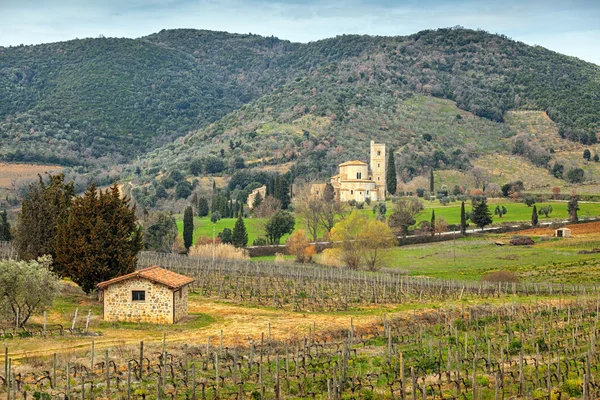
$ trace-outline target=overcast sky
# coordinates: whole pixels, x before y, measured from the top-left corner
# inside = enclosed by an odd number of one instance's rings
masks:
[[[0,46],[43,43],[103,35],[109,37],[139,37],[168,28],[193,28],[245,33],[249,32],[301,42],[312,41],[346,33],[386,35],[405,35],[428,29],[460,25],[469,28],[480,28],[493,33],[500,33],[532,45],[537,44],[558,52],[574,56],[600,65],[600,0],[407,0],[342,0],[338,1],[264,0],[15,0],[0,0]]]

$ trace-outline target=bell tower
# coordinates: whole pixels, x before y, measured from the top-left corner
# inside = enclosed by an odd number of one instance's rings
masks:
[[[370,161],[371,179],[376,183],[378,199],[386,199],[386,144],[377,144],[372,140],[370,143]]]

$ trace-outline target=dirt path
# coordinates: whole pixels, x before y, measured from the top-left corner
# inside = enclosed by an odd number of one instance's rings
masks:
[[[225,346],[248,346],[252,340],[259,341],[262,333],[268,334],[270,324],[272,338],[282,340],[302,337],[314,323],[317,329],[349,328],[351,317],[355,327],[370,325],[377,321],[378,315],[360,313],[356,315],[337,313],[330,314],[293,312],[282,310],[248,307],[208,300],[192,300],[189,305],[189,313],[203,313],[214,317],[215,321],[208,326],[196,329],[187,328],[177,325],[165,327],[167,343],[206,344],[209,335],[213,344],[218,344],[220,332],[223,329],[223,342]],[[50,356],[55,353],[67,356],[79,352],[89,350],[93,339],[97,350],[109,347],[137,346],[141,340],[149,344],[162,342],[163,333],[159,330],[150,331],[146,330],[121,328],[102,329],[102,335],[95,337],[59,337],[48,339],[35,338],[7,340],[2,344],[9,347],[9,356],[15,360]]]

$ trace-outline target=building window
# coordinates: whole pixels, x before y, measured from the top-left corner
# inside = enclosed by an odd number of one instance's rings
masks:
[[[353,190],[351,190],[351,196],[353,194]]]
[[[380,178],[380,177],[378,177],[377,179],[379,182]]]
[[[380,168],[380,163],[378,163],[377,166],[377,168]]]
[[[362,175],[361,172],[357,172],[356,177],[356,179],[361,179]]]
[[[367,189],[366,194],[369,195],[369,190],[368,191]]]
[[[132,293],[132,301],[145,301],[145,291],[141,290],[133,290]]]
[[[377,151],[377,155],[380,156],[381,155],[381,151]]]

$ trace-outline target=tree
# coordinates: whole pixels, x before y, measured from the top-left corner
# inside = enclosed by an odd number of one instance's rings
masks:
[[[503,206],[497,205],[495,209],[494,214],[501,218],[507,213],[507,209]]]
[[[51,270],[52,258],[48,255],[30,261],[22,261],[6,260],[0,261],[0,311],[4,314],[2,319],[12,321],[11,325],[21,327],[25,325],[31,316],[50,307],[59,289],[59,279]]]
[[[335,199],[335,192],[332,184],[330,182],[325,185],[322,196],[323,196],[323,200],[327,202],[333,202]]]
[[[471,176],[472,174],[474,184],[476,188],[483,188],[488,183],[489,179],[489,175],[488,171],[484,169],[479,167],[476,167],[471,170]]]
[[[429,190],[432,195],[435,191],[435,190],[434,171],[432,167],[430,170],[429,185]]]
[[[376,270],[386,265],[388,258],[388,254],[386,250],[394,245],[396,238],[392,230],[383,222],[371,219],[366,215],[358,211],[354,211],[346,218],[335,225],[331,232],[331,238],[341,261],[349,268],[354,269],[358,269],[361,265],[365,265],[369,270]]]
[[[200,217],[204,217],[208,215],[209,211],[209,206],[208,201],[205,197],[201,197],[198,199],[197,206],[197,215]]]
[[[217,235],[220,240],[220,243],[228,244],[232,244],[233,240],[233,235],[232,230],[228,228],[225,228]],[[211,245],[212,243],[212,238],[210,243]]]
[[[211,222],[214,224],[220,220],[222,218],[220,212],[218,211],[213,211],[211,214]]]
[[[244,221],[241,215],[240,215],[237,220],[234,227],[232,235],[232,244],[236,247],[240,248],[241,247],[246,247],[248,242],[248,235]]]
[[[399,198],[394,201],[393,211],[388,220],[389,225],[396,233],[401,234],[405,237],[408,233],[408,228],[416,223],[416,217],[423,211],[424,207],[422,203],[418,199],[412,198]]]
[[[300,219],[314,242],[316,242],[318,238],[318,231],[320,224],[321,209],[326,201],[323,199],[313,196],[309,193],[305,191],[297,200],[295,204],[295,213]]]
[[[430,222],[431,236],[434,236],[436,227],[435,209],[432,209],[432,213]]]
[[[144,224],[144,233],[145,249],[166,253],[171,252],[178,233],[176,222],[172,215],[170,213],[162,212],[157,212],[149,215]]]
[[[62,271],[81,287],[86,293],[90,293],[95,287],[97,283],[132,272],[136,269],[137,254],[143,247],[142,229],[137,223],[135,205],[130,207],[130,199],[121,196],[117,183],[105,191],[98,190],[94,184],[80,197],[75,198],[69,213],[68,221],[60,226],[58,231],[56,269]]]
[[[253,202],[252,207],[254,209],[259,207],[263,201],[263,198],[260,192],[257,192]]]
[[[582,183],[584,179],[584,175],[585,173],[583,169],[581,168],[571,168],[567,173],[567,181],[571,183]]]
[[[524,198],[524,203],[529,207],[533,206],[536,202],[535,198],[532,196],[528,196]]]
[[[194,218],[193,211],[192,207],[189,206],[184,209],[183,224],[183,235],[184,245],[187,250],[192,246],[193,242],[194,222]]]
[[[8,219],[7,213],[4,209],[0,214],[0,241],[11,241],[12,239],[11,227],[9,222]]]
[[[266,196],[264,200],[260,204],[260,205],[252,210],[255,217],[260,218],[269,218],[279,210],[281,209],[281,201],[271,196]]]
[[[551,213],[552,213],[553,209],[551,205],[546,205],[548,206],[542,206],[538,211],[538,215],[544,215],[547,219]]]
[[[574,223],[579,221],[578,220],[578,216],[579,206],[578,207],[579,196],[575,194],[572,194],[567,206],[569,217],[570,222]]]
[[[393,150],[389,152],[387,167],[386,172],[386,184],[388,193],[392,195],[396,194],[397,184],[397,180],[396,169]]]
[[[536,207],[534,204],[532,212],[531,221],[532,226],[537,226],[539,221],[538,218],[538,213]]]
[[[600,156],[597,154],[595,154],[593,158],[594,162],[599,162],[600,160]]]
[[[268,237],[270,244],[280,244],[280,240],[282,236],[292,232],[295,224],[295,220],[292,214],[284,210],[280,210],[275,213],[267,222],[265,226],[266,236]]]
[[[492,216],[488,208],[487,199],[482,198],[480,199],[474,199],[472,207],[471,220],[477,226],[483,230],[485,226],[492,223]]]
[[[21,211],[19,215],[15,235],[16,246],[19,256],[23,260],[34,260],[45,254],[49,254],[56,260],[56,245],[57,231],[60,225],[66,223],[71,205],[75,192],[73,182],[66,183],[63,173],[57,175],[47,175],[47,183],[40,175],[38,182],[29,185],[23,200]]]
[[[442,236],[440,235],[448,230],[448,224],[446,220],[442,217],[440,217],[436,222],[435,226],[431,228],[433,232],[438,234],[438,236]]]
[[[590,161],[591,157],[591,153],[589,149],[585,149],[583,153],[583,159],[588,160],[586,161]]]
[[[296,262],[306,263],[311,262],[313,256],[315,252],[315,247],[310,245],[306,237],[306,233],[303,229],[299,229],[294,231],[290,237],[286,241],[286,247],[290,255],[294,255],[296,258]]]
[[[466,219],[465,204],[463,200],[461,203],[460,226],[460,228],[461,234],[465,235],[466,233],[466,228],[467,226]]]

